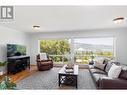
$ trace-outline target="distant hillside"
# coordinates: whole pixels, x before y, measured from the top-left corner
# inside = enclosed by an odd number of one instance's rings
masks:
[[[113,47],[109,45],[97,45],[87,44],[79,43],[75,43],[75,50],[79,50],[77,49],[82,48],[85,50],[91,50],[98,51],[102,50],[107,51],[112,51],[113,49]]]

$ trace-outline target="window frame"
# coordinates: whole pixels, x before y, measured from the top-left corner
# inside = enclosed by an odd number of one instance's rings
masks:
[[[74,63],[74,39],[88,38],[113,38],[113,57],[116,58],[116,38],[113,36],[102,36],[100,37],[77,37],[63,38],[45,38],[38,40],[38,53],[42,53],[40,51],[40,41],[43,40],[59,40],[66,39],[71,40],[70,43],[70,50],[72,57],[73,55],[73,60],[72,60]],[[60,56],[62,55],[58,55],[56,56]],[[64,64],[64,62],[61,63]],[[64,56],[63,54],[62,56]]]

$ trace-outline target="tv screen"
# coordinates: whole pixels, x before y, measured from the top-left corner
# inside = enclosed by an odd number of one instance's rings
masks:
[[[7,44],[7,57],[17,56],[26,55],[26,47],[22,45],[12,44]]]

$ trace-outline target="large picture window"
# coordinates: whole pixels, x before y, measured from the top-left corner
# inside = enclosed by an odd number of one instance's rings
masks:
[[[90,60],[96,60],[98,58],[103,58],[107,57],[112,58],[114,57],[114,38],[112,37],[105,37],[103,38],[81,38],[65,39],[52,39],[40,40],[40,52],[44,52],[46,53],[53,59],[54,63],[68,63],[70,56],[73,58],[73,62],[83,64],[88,64]]]

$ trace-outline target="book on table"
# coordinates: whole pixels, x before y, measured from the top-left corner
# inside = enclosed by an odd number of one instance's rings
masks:
[[[75,71],[72,69],[65,69],[65,72],[68,73],[73,73]]]

